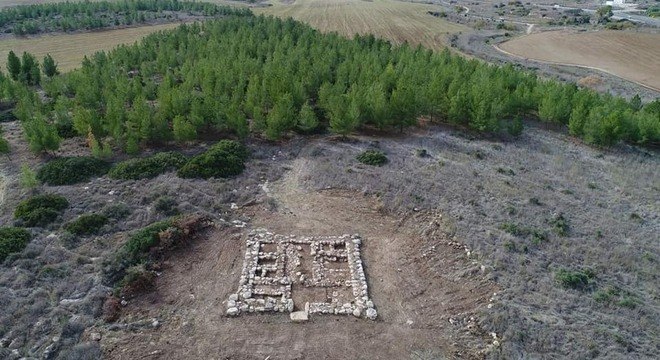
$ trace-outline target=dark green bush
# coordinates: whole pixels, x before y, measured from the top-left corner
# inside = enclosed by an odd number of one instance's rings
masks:
[[[110,166],[107,162],[91,157],[63,157],[51,161],[40,168],[37,174],[37,178],[43,183],[51,185],[68,185],[88,181],[93,177],[104,175],[108,171]]]
[[[121,252],[122,262],[129,266],[137,264],[145,253],[151,248],[159,244],[159,234],[174,225],[171,219],[168,219],[163,221],[157,222],[135,232],[123,246]]]
[[[369,165],[376,166],[381,166],[387,163],[388,161],[387,157],[383,152],[375,150],[367,150],[357,156],[356,159],[362,163]]]
[[[149,157],[132,159],[119,163],[112,168],[109,173],[109,177],[116,179],[135,180],[155,177],[163,173],[180,169],[186,163],[187,159],[183,154],[175,152],[162,152]]]
[[[168,196],[162,196],[158,198],[154,203],[154,207],[156,211],[163,214],[167,216],[173,216],[179,214],[179,210],[178,209],[176,200]]]
[[[249,153],[246,147],[236,141],[228,140],[221,140],[205,152],[190,159],[177,173],[181,178],[200,178],[207,179],[213,177],[229,177],[239,175],[244,169],[244,163],[247,159]]]
[[[589,269],[573,271],[565,269],[560,269],[555,273],[555,278],[560,285],[566,288],[578,289],[582,289],[587,288],[590,284],[595,278],[595,273]]]
[[[61,212],[69,206],[68,201],[62,196],[54,194],[45,194],[32,197],[20,203],[15,210],[14,214],[15,218],[22,220],[24,226],[32,227],[35,226],[43,226],[54,221]]]
[[[98,214],[85,214],[87,215],[82,215],[75,220],[65,225],[64,229],[76,235],[88,235],[96,233],[99,230],[106,224],[108,223],[108,219],[106,216]]]
[[[26,247],[27,243],[31,240],[31,235],[26,229],[13,227],[0,227],[0,262],[4,261],[8,255],[14,253],[22,251]]]

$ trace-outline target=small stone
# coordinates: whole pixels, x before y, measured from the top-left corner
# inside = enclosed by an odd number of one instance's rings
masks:
[[[232,308],[228,308],[226,313],[230,316],[235,316],[239,314],[239,309],[235,307],[230,307]]]
[[[159,326],[160,325],[159,321],[154,319],[151,325],[152,325],[153,328],[155,328]]]
[[[232,301],[237,301],[238,299],[238,294],[234,294],[236,293],[232,294],[229,296],[229,300]]]
[[[415,322],[414,321],[410,319],[409,318],[406,322],[406,324],[410,326],[411,325]]]
[[[296,312],[291,312],[290,317],[291,321],[294,322],[305,322],[309,320],[308,313],[304,311],[294,311]]]
[[[358,317],[360,317],[362,313],[362,310],[359,308],[355,308],[353,311],[353,316]]]
[[[227,302],[227,306],[228,308],[235,307],[236,307],[236,301],[230,300]]]
[[[90,340],[95,341],[100,341],[102,337],[100,333],[97,333],[95,332],[90,334]]]
[[[377,317],[377,311],[373,308],[368,308],[366,311],[366,317],[371,320],[375,320]]]
[[[126,306],[128,303],[126,300],[122,300],[120,303],[122,306]]]

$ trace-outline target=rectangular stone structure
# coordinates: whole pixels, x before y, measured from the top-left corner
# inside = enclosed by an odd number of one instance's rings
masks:
[[[227,315],[234,316],[244,313],[263,312],[286,312],[303,311],[309,314],[339,314],[376,319],[377,313],[368,293],[368,287],[362,263],[360,249],[362,241],[359,235],[301,237],[292,235],[276,235],[264,229],[253,229],[247,236],[245,256],[237,292],[230,295],[227,305]]]

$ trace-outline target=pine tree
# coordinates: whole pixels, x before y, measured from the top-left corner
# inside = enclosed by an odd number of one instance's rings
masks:
[[[32,119],[23,123],[30,150],[36,153],[41,152],[54,151],[58,149],[61,140],[54,125],[47,123],[42,114],[37,114],[34,115]]]
[[[176,115],[173,120],[173,132],[175,140],[182,142],[193,140],[197,137],[197,132],[195,126],[185,117],[181,115]]]
[[[21,67],[19,78],[21,81],[28,85],[38,85],[40,82],[40,73],[39,64],[35,57],[31,54],[25,51],[22,56]]]
[[[49,78],[59,74],[59,72],[57,68],[57,65],[54,60],[50,54],[48,54],[44,57],[42,65],[44,74]]]
[[[266,125],[265,136],[271,140],[276,140],[280,138],[283,133],[291,129],[295,126],[296,122],[295,118],[296,114],[294,107],[292,95],[286,92],[276,103],[269,113],[266,120]]]
[[[311,132],[318,128],[319,124],[318,120],[315,114],[313,108],[309,104],[309,102],[305,102],[301,108],[298,117],[297,127],[300,131],[305,132]]]
[[[10,51],[8,55],[7,64],[6,66],[11,78],[15,81],[19,79],[19,76],[21,72],[21,61],[13,51]]]

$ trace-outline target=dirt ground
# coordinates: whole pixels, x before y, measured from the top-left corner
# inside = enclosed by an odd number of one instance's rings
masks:
[[[336,190],[309,192],[301,189],[299,173],[306,165],[304,159],[297,159],[282,181],[264,185],[259,204],[240,209],[243,218],[249,218],[248,227],[263,227],[280,234],[312,235],[359,234],[364,238],[363,259],[373,299],[379,312],[379,320],[373,321],[345,316],[317,315],[305,324],[292,324],[287,315],[275,314],[243,315],[233,319],[224,315],[224,300],[237,289],[247,228],[226,227],[195,244],[194,249],[177,254],[157,282],[157,290],[128,305],[123,321],[140,318],[157,318],[162,324],[156,329],[133,333],[105,331],[101,344],[108,359],[164,358],[201,358],[234,359],[333,359],[434,357],[480,358],[494,340],[477,325],[478,312],[485,309],[497,288],[467,257],[464,247],[450,242],[444,234],[441,215],[426,213],[399,219],[383,214],[382,205],[376,200],[351,192]]]
[[[502,50],[525,58],[561,64],[584,66],[610,73],[631,81],[645,85],[656,91],[660,90],[660,34],[655,34],[638,32],[620,31],[577,32],[567,31],[546,31],[516,38],[498,45]]]

